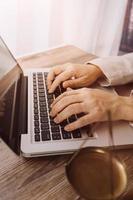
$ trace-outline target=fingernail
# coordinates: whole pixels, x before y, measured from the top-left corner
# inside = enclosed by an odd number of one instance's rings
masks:
[[[70,128],[67,126],[66,126],[63,128],[67,131],[70,131]]]
[[[52,90],[50,89],[47,91],[50,93],[52,93]]]
[[[60,123],[59,122],[57,118],[54,118],[54,122],[56,123]]]

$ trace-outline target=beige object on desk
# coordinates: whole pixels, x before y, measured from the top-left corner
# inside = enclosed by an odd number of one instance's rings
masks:
[[[16,156],[1,140],[0,145],[0,200],[54,200],[74,200],[77,196],[69,184],[65,176],[64,165],[68,161],[68,156],[57,156],[38,158],[34,158],[26,159]],[[95,57],[75,47],[71,46],[66,46],[61,48],[52,50],[47,52],[41,53],[23,58],[18,60],[23,68],[28,67],[45,67],[52,66],[58,64],[62,64],[66,62],[83,63]],[[116,152],[125,163],[127,169],[128,175],[128,186],[125,195],[129,196],[133,198],[133,160],[132,158],[133,150],[120,150]]]

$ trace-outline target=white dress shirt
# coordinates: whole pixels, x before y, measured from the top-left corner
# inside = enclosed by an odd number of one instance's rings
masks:
[[[127,84],[125,83],[133,82],[133,53],[131,53],[121,56],[113,56],[104,58],[100,58],[94,59],[88,62],[91,64],[93,64],[99,67],[102,71],[106,78],[104,79],[106,80],[102,80],[101,84],[105,86],[116,85]]]
[[[88,62],[91,64],[93,64],[99,67],[105,76],[106,77],[100,80],[100,84],[103,86],[107,86],[120,85],[125,84],[131,82],[133,82],[133,53],[131,53],[121,56],[113,56],[104,58],[100,58],[94,59]],[[132,87],[131,96],[133,96],[133,85]],[[131,126],[133,126],[133,122],[129,122]]]

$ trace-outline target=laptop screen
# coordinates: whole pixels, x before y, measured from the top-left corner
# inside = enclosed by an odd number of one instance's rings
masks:
[[[22,72],[17,62],[2,39],[0,36],[0,137],[10,146],[12,145],[13,147],[13,134],[15,115],[15,108],[17,99],[17,90],[19,81],[17,80],[20,80],[20,75]]]

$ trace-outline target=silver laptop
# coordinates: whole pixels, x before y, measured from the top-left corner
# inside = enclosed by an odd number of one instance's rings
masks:
[[[50,94],[48,93],[46,81],[49,68],[38,68],[30,69],[23,71],[5,44],[1,37],[0,39],[0,135],[4,142],[16,153],[21,154],[26,157],[40,156],[51,155],[66,154],[71,153],[77,150],[86,139],[84,146],[102,146],[107,147],[110,145],[109,142],[108,123],[102,123],[93,128],[93,125],[86,127],[83,129],[79,129],[72,132],[66,132],[64,129],[65,124],[69,123],[77,119],[81,115],[74,115],[59,125],[55,124],[53,120],[49,115],[50,107],[51,102],[59,95],[65,90],[60,86],[57,88],[54,94]],[[117,122],[113,123],[113,127],[114,141],[115,145],[122,148],[133,144],[133,129],[128,123],[124,122]]]

